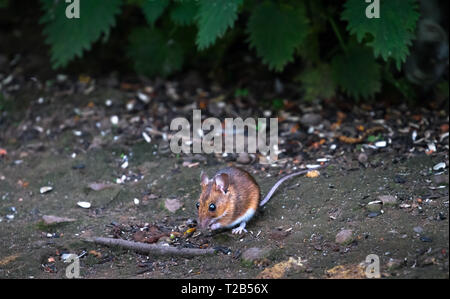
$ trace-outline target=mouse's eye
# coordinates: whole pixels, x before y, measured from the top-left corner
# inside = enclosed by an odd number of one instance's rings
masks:
[[[196,208],[199,209],[200,203],[198,201],[196,204]]]
[[[209,205],[209,211],[213,212],[214,211],[216,210],[216,205],[212,203],[212,204]]]

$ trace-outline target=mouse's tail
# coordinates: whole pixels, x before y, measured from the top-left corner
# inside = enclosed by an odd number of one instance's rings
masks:
[[[304,174],[314,169],[306,169],[308,170],[304,170],[290,174],[280,179],[271,189],[265,197],[260,203],[259,206],[262,206],[268,202],[274,193],[281,184],[288,179],[295,176],[299,175]]]

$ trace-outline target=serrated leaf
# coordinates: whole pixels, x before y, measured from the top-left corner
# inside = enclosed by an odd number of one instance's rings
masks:
[[[0,8],[6,8],[9,4],[9,0],[0,0]]]
[[[180,26],[184,26],[193,24],[194,23],[194,19],[197,13],[198,5],[197,6],[197,1],[191,0],[184,0],[180,1],[177,1],[177,2],[173,9],[171,10],[170,15],[171,20],[176,24]]]
[[[76,57],[81,57],[84,50],[90,50],[92,43],[98,40],[103,34],[108,36],[110,30],[115,24],[115,16],[120,13],[121,0],[110,0],[106,6],[103,0],[92,0],[80,2],[80,18],[76,18],[70,19],[66,17],[66,7],[69,5],[63,1],[41,0],[44,13],[39,22],[45,23],[43,32],[46,37],[45,42],[51,46],[50,53],[52,65],[55,68],[63,67],[67,65],[69,61]]]
[[[179,43],[172,39],[168,39],[159,29],[137,28],[130,35],[130,44],[127,52],[134,64],[134,68],[138,73],[150,76],[154,76],[158,75],[163,77],[171,74],[181,69],[183,62],[183,50]]]
[[[393,58],[396,63],[398,69],[399,69],[409,53],[409,47],[412,43],[416,23],[420,15],[417,9],[417,4],[415,0],[396,0],[380,1],[380,18],[368,18],[366,15],[366,8],[370,5],[364,1],[358,0],[347,0],[344,6],[341,18],[348,22],[347,30],[352,34],[355,34],[360,43],[369,34],[373,39],[366,44],[373,48],[375,57],[381,56],[386,62],[389,58]]]
[[[258,6],[253,12],[249,20],[247,30],[249,37],[250,46],[255,48],[258,56],[262,57],[264,63],[268,65],[269,69],[277,71],[282,71],[285,65],[289,62],[293,61],[295,48],[300,45],[308,33],[308,25],[303,7],[296,8],[288,6],[284,6],[267,1]]]
[[[335,56],[332,61],[332,69],[334,81],[346,93],[357,100],[361,97],[364,98],[368,98],[373,97],[375,93],[379,92],[381,88],[380,66],[376,62],[371,49],[367,47],[355,45],[350,47],[346,53]]]
[[[302,87],[305,93],[304,98],[307,101],[311,101],[317,99],[317,98],[326,99],[333,97],[335,94],[336,86],[332,76],[331,66],[327,64],[319,64],[316,68],[311,67],[306,69],[302,72],[298,78],[302,85]]]
[[[154,24],[157,20],[163,13],[170,2],[169,0],[144,0],[141,7],[148,24],[151,26],[155,25]]]
[[[216,40],[224,35],[228,28],[232,28],[238,16],[238,10],[244,0],[229,0],[225,1],[221,0],[200,0],[198,11],[196,17],[198,28],[198,32],[196,42],[198,49],[202,50],[212,45]]]

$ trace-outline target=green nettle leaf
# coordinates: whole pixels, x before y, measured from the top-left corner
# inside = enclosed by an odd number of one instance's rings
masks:
[[[164,33],[157,29],[143,28],[136,28],[130,35],[130,44],[127,52],[129,58],[133,61],[135,70],[139,73],[144,75],[153,76],[157,75],[162,76],[167,76],[181,69],[183,62],[183,50],[179,43],[172,39],[168,39]]]
[[[361,97],[364,98],[368,98],[373,97],[375,93],[380,92],[381,86],[380,65],[376,62],[371,49],[367,47],[354,45],[350,47],[346,53],[335,56],[332,61],[332,66],[333,78],[337,85],[342,88],[343,91],[357,100]]]
[[[103,35],[108,36],[111,28],[115,25],[115,16],[120,13],[121,0],[110,0],[107,5],[101,0],[80,1],[80,18],[74,18],[70,19],[66,17],[66,9],[69,4],[64,1],[41,0],[44,13],[39,22],[45,24],[43,32],[46,37],[45,42],[51,46],[50,53],[53,68],[65,67],[69,61],[76,57],[81,57],[84,50],[90,50],[92,43],[96,41]]]
[[[233,28],[235,22],[238,16],[238,10],[244,0],[229,0],[225,1],[221,0],[199,0],[199,6],[196,18],[198,28],[198,32],[196,42],[198,49],[202,50],[210,46],[219,38],[223,36],[228,28]]]
[[[293,61],[295,48],[299,46],[304,40],[308,33],[308,24],[303,7],[294,8],[289,6],[285,6],[266,1],[258,6],[253,12],[249,20],[247,30],[249,37],[250,46],[256,48],[257,55],[262,57],[264,63],[268,65],[269,69],[281,72],[287,63]]]
[[[331,66],[327,64],[320,64],[316,67],[311,67],[307,68],[302,72],[298,78],[301,83],[305,93],[304,98],[307,101],[311,101],[317,99],[317,98],[326,99],[333,97],[335,94],[336,86],[332,76]]]
[[[352,34],[356,34],[357,39],[360,43],[368,34],[372,39],[366,43],[373,48],[376,57],[380,56],[386,61],[391,57],[396,63],[398,69],[399,69],[409,53],[409,47],[412,43],[416,23],[420,15],[417,9],[417,4],[415,0],[396,0],[380,1],[380,18],[366,18],[366,10],[369,4],[364,1],[358,0],[348,0],[344,5],[344,9],[340,18],[348,22],[347,30]]]
[[[0,0],[0,8],[4,8],[8,6],[9,4],[9,0]]]
[[[153,26],[154,24],[157,20],[163,13],[167,6],[169,5],[170,1],[168,0],[145,0],[142,4],[142,10],[147,21],[150,26]]]
[[[191,0],[184,0],[182,1],[177,1],[175,7],[171,10],[170,15],[171,20],[177,25],[182,26],[190,25],[194,23],[198,8],[197,1]]]

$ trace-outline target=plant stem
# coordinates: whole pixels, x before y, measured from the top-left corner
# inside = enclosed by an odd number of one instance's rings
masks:
[[[342,49],[346,54],[347,52],[347,47],[344,42],[342,37],[336,24],[332,18],[330,17],[328,17],[328,21],[329,21],[334,32],[339,42]]]

